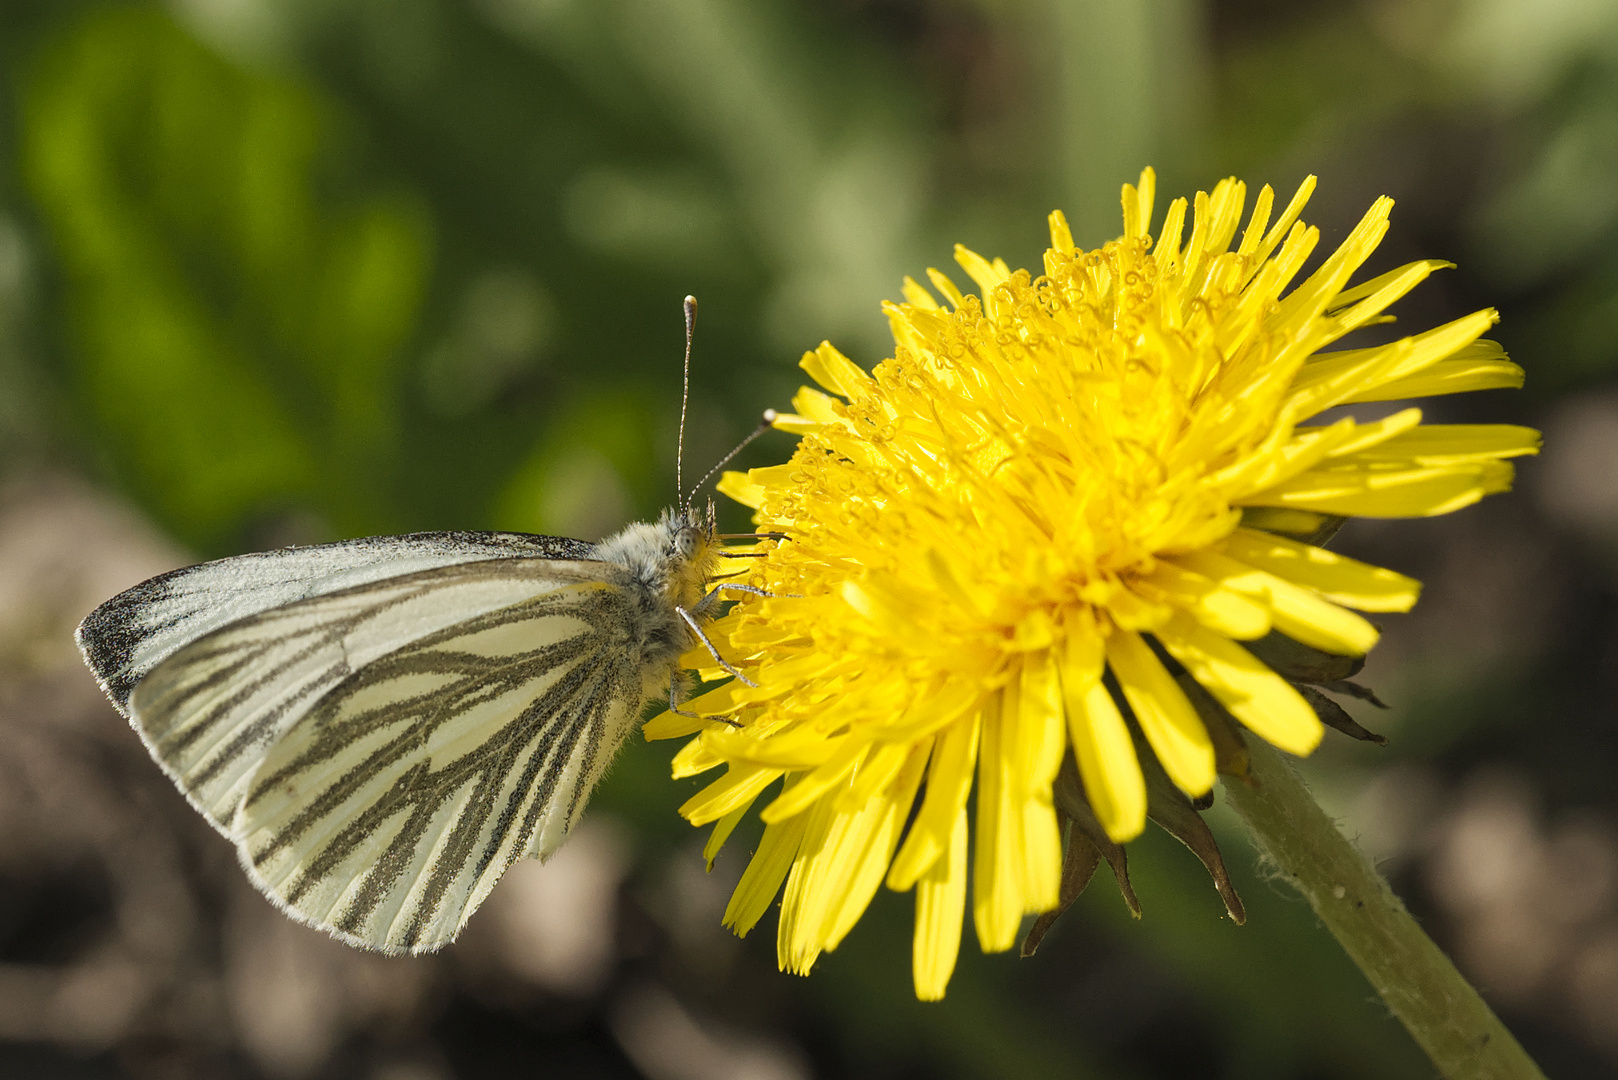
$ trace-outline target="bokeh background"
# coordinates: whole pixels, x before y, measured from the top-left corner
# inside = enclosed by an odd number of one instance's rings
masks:
[[[672,500],[683,295],[701,297],[686,460],[702,468],[795,390],[799,354],[827,337],[868,367],[888,353],[879,302],[960,242],[1037,266],[1046,211],[1060,205],[1088,245],[1118,233],[1118,185],[1155,163],[1162,205],[1230,173],[1289,192],[1310,171],[1323,179],[1309,214],[1332,247],[1378,193],[1396,197],[1394,228],[1371,271],[1423,256],[1457,261],[1400,306],[1400,329],[1420,329],[1488,304],[1504,312],[1498,336],[1529,372],[1527,389],[1430,402],[1429,418],[1540,424],[1548,442],[1512,494],[1438,521],[1350,525],[1337,546],[1428,581],[1417,612],[1392,619],[1365,676],[1393,708],[1359,718],[1393,740],[1386,750],[1334,736],[1306,768],[1318,791],[1555,1078],[1618,1077],[1618,201],[1618,5],[1598,0],[180,0],[167,4],[5,0],[0,28],[0,1077],[437,1080],[542,1076],[807,1080],[812,1077],[1418,1078],[1432,1070],[1297,897],[1265,875],[1222,807],[1211,813],[1251,917],[1233,927],[1191,853],[1155,831],[1129,849],[1145,920],[1132,922],[1104,873],[1031,961],[965,950],[947,1002],[921,1006],[908,986],[909,898],[884,893],[848,941],[806,980],[775,972],[772,921],[739,942],[718,921],[751,839],[741,835],[710,874],[676,808],[697,783],[667,780],[671,744],[631,744],[558,859],[513,870],[458,945],[431,959],[386,959],[349,950],[281,918],[247,886],[230,852],[163,779],[76,661],[70,627],[100,600],[150,574],[206,556],[355,535],[439,528],[505,528],[593,538]],[[743,462],[778,461],[791,442],[771,434]]]

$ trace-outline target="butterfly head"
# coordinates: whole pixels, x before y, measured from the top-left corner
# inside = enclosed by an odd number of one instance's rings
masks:
[[[684,509],[666,512],[658,527],[667,531],[666,571],[671,594],[681,598],[680,602],[693,597],[699,599],[717,561],[719,547],[714,519],[714,507],[710,499],[704,516],[700,516],[694,506],[688,504]]]
[[[703,551],[717,542],[715,507],[711,499],[707,502],[705,515],[699,515],[694,503],[689,502],[679,510],[666,512],[663,518],[671,532],[670,553],[673,558],[694,562]]]
[[[719,543],[711,518],[703,519],[691,508],[665,510],[657,522],[635,524],[596,545],[596,557],[625,567],[650,590],[667,598],[670,603],[686,607],[694,606],[702,598],[705,584],[713,574],[719,557]]]
[[[703,530],[698,526],[686,524],[681,526],[674,532],[671,544],[671,554],[674,559],[680,561],[691,561],[696,557],[706,540]]]

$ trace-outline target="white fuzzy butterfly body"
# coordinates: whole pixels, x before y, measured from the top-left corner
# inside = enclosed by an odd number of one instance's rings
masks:
[[[76,635],[87,663],[158,762],[203,815],[232,841],[253,882],[289,914],[354,944],[393,952],[428,952],[452,940],[507,867],[518,858],[549,855],[562,842],[603,772],[630,733],[647,699],[669,690],[680,656],[694,645],[717,600],[707,590],[719,554],[712,528],[688,512],[666,512],[656,524],[636,524],[600,544],[508,533],[436,533],[377,538],[228,558],[160,576],[117,596],[86,617]]]

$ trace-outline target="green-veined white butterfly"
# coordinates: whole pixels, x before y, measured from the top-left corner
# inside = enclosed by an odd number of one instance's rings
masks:
[[[652,524],[638,523],[599,543],[513,533],[441,532],[364,539],[227,558],[164,574],[118,595],[85,618],[75,637],[99,683],[193,806],[232,842],[253,883],[289,915],[356,945],[392,952],[425,952],[451,942],[509,865],[525,856],[546,857],[559,847],[650,697],[674,690],[678,657],[701,642],[724,590],[752,587],[714,581],[722,550],[710,513],[700,521],[689,500]],[[687,356],[695,306],[687,297]]]

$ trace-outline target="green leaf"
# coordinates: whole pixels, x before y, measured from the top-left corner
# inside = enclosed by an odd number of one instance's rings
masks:
[[[398,440],[397,370],[401,348],[414,332],[428,266],[429,226],[416,200],[358,183],[347,173],[332,108],[309,88],[280,77],[242,70],[210,52],[156,10],[120,8],[94,12],[41,52],[27,78],[22,141],[23,169],[54,240],[64,279],[63,297],[76,392],[106,462],[135,495],[179,537],[203,549],[229,547],[256,517],[293,509],[318,514],[332,531],[385,529],[390,518],[386,469]]]

